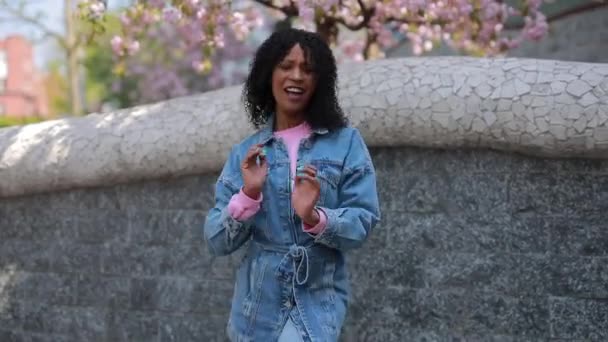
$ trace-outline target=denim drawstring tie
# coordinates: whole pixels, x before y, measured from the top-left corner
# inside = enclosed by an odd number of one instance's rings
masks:
[[[294,244],[288,247],[263,245],[258,245],[264,250],[273,252],[284,253],[282,263],[286,261],[287,258],[290,258],[292,262],[294,272],[293,279],[293,286],[301,286],[307,283],[309,275],[309,251],[307,247]],[[303,274],[303,278],[302,280],[301,274]]]
[[[307,282],[309,274],[309,262],[308,251],[305,247],[296,245],[291,245],[288,253],[292,258],[294,269],[294,280],[297,285],[303,285]],[[305,275],[304,279],[300,279],[300,274],[303,266]]]

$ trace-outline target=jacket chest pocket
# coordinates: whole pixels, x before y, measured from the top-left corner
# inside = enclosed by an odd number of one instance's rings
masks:
[[[339,185],[340,181],[342,168],[340,163],[322,160],[314,160],[310,163],[317,168],[317,178],[320,184],[320,196],[317,205],[324,207],[332,208],[337,205]]]

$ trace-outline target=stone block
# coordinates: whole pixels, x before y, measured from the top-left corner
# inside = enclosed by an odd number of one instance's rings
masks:
[[[390,193],[389,201],[395,204],[395,209],[416,213],[435,213],[440,210],[439,205],[443,201],[448,189],[448,184],[444,174],[439,170],[429,171],[429,173],[424,175],[420,173],[403,174],[402,176],[394,180],[396,184],[396,188],[401,189]]]
[[[165,211],[167,218],[168,233],[171,241],[182,244],[204,244],[203,227],[207,212],[200,210],[176,210],[174,211]]]
[[[72,228],[76,233],[74,237],[78,242],[85,244],[119,244],[124,243],[129,239],[128,230],[128,224],[127,213],[124,211],[99,209],[100,210],[83,210],[77,213],[71,223],[73,226]]]
[[[72,193],[74,197],[78,199],[78,205],[69,207],[75,207],[84,210],[101,210],[120,211],[125,209],[125,205],[121,200],[120,191],[120,187],[113,186],[115,187],[99,187],[92,189],[84,189],[74,190]]]
[[[209,315],[220,314],[223,316],[227,317],[230,311],[234,285],[234,281],[226,280],[227,281],[205,280],[194,280],[192,283],[191,295],[189,298],[189,307],[191,311],[198,314]]]
[[[3,214],[0,218],[0,240],[11,239],[18,239],[31,240],[33,236],[33,227],[32,218],[27,209],[18,209],[14,210],[7,207],[1,209],[0,214]]]
[[[22,305],[14,296],[10,296],[10,291],[3,291],[0,295],[0,302],[3,309],[0,309],[0,330],[8,331],[13,330],[19,330],[23,323],[23,318],[21,309]],[[4,341],[1,338],[0,341]]]
[[[566,159],[564,160],[555,160],[554,163],[559,165],[559,172],[575,174],[582,173],[588,173],[598,175],[608,175],[608,159]]]
[[[210,209],[214,202],[215,186],[219,174],[214,173],[204,175],[183,177],[166,182],[161,185],[162,189],[170,187],[173,191],[162,191],[159,193],[160,197],[158,204],[158,208],[165,210],[201,210],[206,211]]]
[[[214,277],[214,270],[210,269],[214,259],[208,251],[203,241],[198,243],[194,242],[193,243],[177,245],[168,250],[166,258],[163,262],[166,267],[162,267],[159,271],[164,275],[185,276],[200,279],[206,279]],[[229,257],[220,257],[218,258],[227,262]],[[221,270],[217,270],[221,274],[226,273]],[[228,264],[226,267],[231,268]]]
[[[114,308],[125,309],[129,308],[130,294],[130,279],[119,277],[107,277],[99,275],[79,275],[77,281],[75,293],[75,300],[77,305],[82,306],[86,306]]]
[[[595,176],[594,189],[594,196],[593,203],[595,204],[597,213],[600,215],[605,214],[608,210],[608,176],[603,175]]]
[[[161,181],[157,180],[119,185],[117,187],[118,200],[126,210],[135,210],[144,208],[148,210],[162,209],[162,193],[163,193]]]
[[[449,175],[450,186],[446,198],[448,202],[458,208],[461,215],[472,221],[492,221],[494,217],[502,216],[509,212],[508,198],[509,176],[504,174],[484,173],[475,174],[459,173]]]
[[[14,281],[14,294],[21,300],[28,300],[27,304],[22,305],[27,307],[33,303],[53,305],[75,305],[75,292],[77,285],[77,275],[73,274],[49,273],[36,273],[22,272],[17,275]]]
[[[46,244],[42,242],[11,239],[0,241],[0,267],[13,267],[23,271],[38,272],[48,272],[51,268],[51,258],[54,252],[53,246],[57,244],[50,243]]]
[[[159,335],[159,320],[157,314],[150,312],[132,311],[112,310],[107,313],[106,320],[108,329],[107,334],[107,340],[115,342],[150,341],[158,341]]]
[[[101,269],[103,274],[119,276],[150,276],[159,275],[171,268],[171,250],[167,248],[159,246],[136,248],[132,246],[107,246],[103,248],[102,257],[102,265]]]
[[[511,154],[499,151],[495,151],[486,149],[482,150],[472,149],[449,149],[445,150],[438,150],[429,157],[436,159],[443,165],[449,174],[462,173],[510,173],[514,165],[516,158]]]
[[[512,214],[524,214],[530,216],[541,215],[543,216],[551,214],[559,213],[561,208],[557,206],[556,199],[560,200],[558,191],[559,183],[558,176],[553,173],[522,173],[522,174],[513,174],[510,184],[509,198]]]
[[[485,228],[492,231],[495,235],[497,240],[501,242],[502,247],[504,247],[504,251],[511,253],[538,254],[545,254],[550,248],[550,232],[544,224],[544,218],[540,217],[512,216],[509,224],[504,225],[498,224],[490,224]]]
[[[157,281],[155,291],[155,301],[159,310],[173,312],[189,312],[190,310],[194,286],[193,282],[189,278],[183,277],[163,277]]]
[[[107,313],[106,309],[85,307],[54,307],[46,312],[45,318],[45,332],[60,335],[66,335],[76,340],[85,341],[101,341],[105,340],[107,330],[106,317]]]
[[[227,323],[227,317],[218,315],[202,315],[204,316],[192,315],[183,316],[177,315],[168,315],[160,317],[160,342],[202,341],[216,342],[225,341],[225,327]]]
[[[515,297],[519,295],[540,296],[548,292],[550,273],[549,263],[546,257],[534,255],[512,254],[487,255],[466,253],[441,253],[426,256],[423,267],[425,287],[436,289],[459,289],[502,294]]]
[[[51,266],[53,271],[60,272],[72,272],[94,274],[99,273],[101,269],[101,257],[103,250],[103,245],[94,245],[70,243],[58,244],[54,245],[55,248],[51,250]]]
[[[157,309],[159,306],[159,298],[156,296],[159,280],[154,278],[135,278],[131,280],[130,295],[130,306],[132,310],[140,311],[153,310]]]
[[[22,327],[23,331],[28,332],[36,332],[43,333],[48,331],[46,327],[49,322],[45,323],[51,309],[47,304],[39,303],[28,303],[22,307]]]
[[[603,257],[608,256],[608,231],[606,228],[605,218],[600,214],[595,215],[575,216],[562,216],[538,218],[534,220],[546,231],[550,234],[550,250],[552,254],[559,256],[574,256]]]
[[[378,258],[373,251],[373,246],[367,246],[356,255],[352,257],[349,268],[353,277],[353,281],[359,285],[353,289],[357,295],[376,291],[375,287],[379,284],[383,284],[387,287],[408,288],[418,288],[423,287],[423,278],[424,271],[423,266],[425,255],[421,249],[413,249],[405,245],[399,247],[387,248],[384,258]]]
[[[169,229],[166,216],[163,211],[151,211],[139,210],[129,212],[128,227],[130,244],[134,246],[161,245],[166,245],[172,243],[175,238],[175,236],[169,234]]]
[[[438,296],[440,300],[437,304],[437,314],[444,319],[450,331],[459,332],[465,335],[482,335],[503,334],[526,338],[546,338],[549,324],[549,313],[547,300],[540,297],[528,297],[522,296],[512,297],[480,292],[463,291],[465,292],[458,292],[442,293]],[[431,297],[432,303],[438,299]]]
[[[25,338],[23,333],[15,331],[8,330],[4,330],[4,329],[0,327],[0,341],[7,342],[21,342],[25,341]]]
[[[554,256],[551,261],[551,294],[557,296],[600,299],[604,301],[608,301],[608,258],[597,258],[566,256]]]
[[[556,189],[558,193],[558,197],[556,206],[562,215],[573,216],[585,216],[591,214],[602,214],[602,210],[598,205],[602,197],[602,189],[600,189],[601,183],[598,183],[598,176],[591,174],[576,174],[565,174],[561,175]],[[608,194],[608,188],[605,193]]]
[[[21,341],[34,342],[77,342],[82,341],[75,337],[66,335],[62,335],[46,333],[23,333]]]
[[[579,299],[554,297],[550,299],[550,312],[551,310],[550,326],[551,338],[558,340],[577,340],[595,342],[606,341],[608,338],[608,306],[605,301],[589,299]]]

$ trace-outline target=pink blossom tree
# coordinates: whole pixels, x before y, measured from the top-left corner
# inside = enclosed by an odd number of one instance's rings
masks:
[[[120,51],[115,49],[116,37],[112,40],[113,50],[118,52],[116,57],[115,72],[117,76],[112,86],[113,93],[126,92],[132,103],[147,103],[192,94],[226,86],[242,81],[246,74],[246,65],[253,51],[253,44],[238,40],[231,31],[227,31],[222,41],[223,46],[205,60],[204,52],[196,44],[188,45],[178,38],[179,34],[174,26],[165,24],[151,27],[145,36],[130,46],[131,50],[121,56]],[[211,65],[219,66],[223,66],[211,68]]]
[[[264,22],[261,8],[269,9],[271,15],[284,19],[293,25],[318,32],[335,50],[339,59],[345,58],[359,60],[383,57],[383,51],[398,43],[397,37],[408,37],[415,55],[420,55],[443,43],[465,53],[480,56],[492,56],[505,53],[525,40],[539,40],[546,34],[548,27],[545,16],[540,12],[541,0],[519,0],[517,8],[501,0],[256,0],[241,0],[237,2],[217,0],[136,0],[121,12],[122,34],[114,36],[111,42],[112,50],[117,58],[116,71],[120,74],[126,72],[137,72],[137,66],[130,62],[136,57],[144,45],[158,45],[162,56],[167,57],[164,62],[182,67],[185,62],[190,69],[202,74],[212,72],[218,61],[217,57],[226,52],[226,48],[247,37]],[[180,84],[169,68],[154,68],[144,70],[146,75],[164,74],[163,79],[167,87],[176,95],[187,92],[187,85]],[[103,6],[99,6],[100,0],[84,0],[83,12],[95,23],[103,19]],[[513,34],[507,35],[504,30],[506,22],[514,18],[521,20],[524,24]],[[350,39],[339,33],[344,30],[353,31],[360,39]]]

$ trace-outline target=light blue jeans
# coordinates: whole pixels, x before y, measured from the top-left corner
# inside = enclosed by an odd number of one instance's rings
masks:
[[[292,321],[290,317],[286,323],[278,340],[278,342],[303,342],[303,341],[296,327]]]

